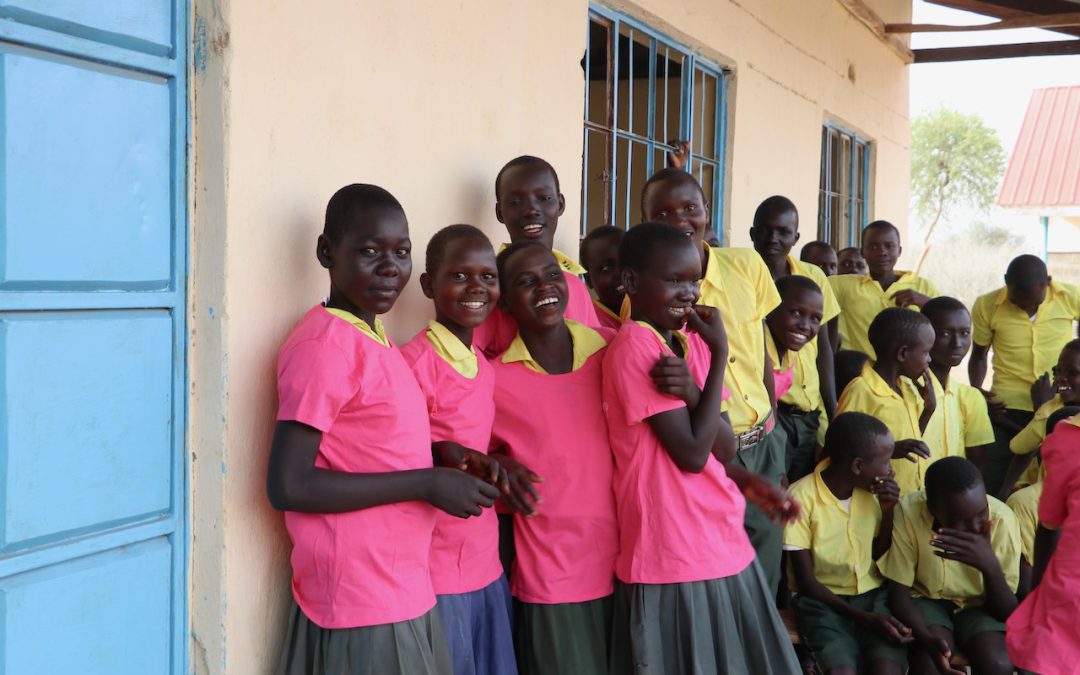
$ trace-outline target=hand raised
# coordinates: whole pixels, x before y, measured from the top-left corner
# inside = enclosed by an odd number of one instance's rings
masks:
[[[898,484],[892,476],[877,477],[870,490],[877,498],[882,512],[892,511],[898,502],[900,495],[900,490]]]
[[[954,560],[973,567],[981,572],[986,572],[999,564],[992,548],[990,536],[990,522],[986,521],[981,533],[971,533],[958,530],[943,528],[937,531],[931,539],[931,545],[938,549],[934,554],[948,560]]]
[[[698,334],[710,348],[713,358],[727,359],[728,341],[724,324],[719,311],[713,307],[702,305],[694,305],[687,315],[687,329]]]
[[[919,457],[926,458],[930,457],[931,453],[927,445],[922,441],[918,439],[903,439],[905,440],[896,441],[894,445],[893,459],[907,459],[912,462],[917,462]]]

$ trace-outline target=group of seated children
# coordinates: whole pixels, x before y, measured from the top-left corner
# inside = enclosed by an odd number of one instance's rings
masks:
[[[915,274],[894,270],[901,251],[899,230],[882,220],[862,232],[862,248],[839,251],[817,241],[791,256],[799,237],[797,208],[786,197],[770,197],[757,209],[750,232],[753,250],[709,246],[710,208],[694,176],[676,167],[659,170],[642,188],[642,223],[628,230],[599,226],[580,243],[579,264],[552,246],[565,203],[554,168],[541,159],[525,155],[508,163],[495,178],[495,212],[511,240],[497,251],[481,230],[461,223],[437,231],[428,244],[419,288],[434,305],[434,319],[401,349],[390,340],[378,316],[391,310],[412,275],[412,244],[403,207],[387,190],[366,183],[345,186],[330,199],[316,255],[331,279],[328,299],[308,311],[283,344],[278,357],[278,411],[268,470],[268,493],[292,540],[292,606],[277,673],[570,674],[799,673],[804,667],[828,673],[955,673],[952,658],[962,650],[976,675],[1026,667],[1075,666],[1075,657],[1035,655],[1031,639],[1060,640],[1075,625],[1049,593],[1075,593],[1073,568],[1059,556],[1045,566],[1056,541],[1049,527],[1066,526],[1060,547],[1074,534],[1066,524],[1078,462],[1068,451],[1080,432],[1080,417],[1071,417],[1068,442],[1049,426],[1080,404],[1080,341],[1067,342],[1054,369],[1056,392],[1031,404],[1027,419],[995,396],[949,377],[975,341],[998,355],[1017,334],[975,324],[967,308]],[[1014,442],[1002,484],[988,489],[984,476],[1002,440]],[[791,603],[806,654],[801,666],[776,606]],[[1048,279],[1042,285],[1063,305],[1074,289]],[[1032,370],[1032,400],[1052,386]],[[1031,311],[1035,327],[1050,321],[1041,299]],[[1042,581],[1017,612],[1018,596]]]

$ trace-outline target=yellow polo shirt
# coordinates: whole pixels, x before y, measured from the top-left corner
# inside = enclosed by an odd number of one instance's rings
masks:
[[[992,362],[994,372],[992,388],[1008,408],[1027,411],[1033,410],[1029,389],[1038,377],[1051,371],[1057,363],[1062,347],[1073,338],[1073,322],[1080,318],[1080,287],[1051,280],[1045,299],[1033,318],[1008,300],[1006,287],[979,297],[972,306],[973,340],[976,345],[989,346],[993,352]]]
[[[1031,454],[1040,448],[1046,436],[1046,424],[1050,416],[1066,405],[1058,393],[1038,409],[1029,423],[1011,439],[1009,446],[1012,453],[1019,455]],[[1033,484],[1042,480],[1044,475],[1041,460],[1036,457],[1017,481],[1016,486],[1021,487]]]
[[[362,319],[347,311],[335,308],[323,307],[327,312],[348,322],[367,336],[386,347],[392,346],[385,332],[384,326],[380,319],[376,317],[374,322],[374,326],[372,326]]]
[[[931,599],[947,599],[961,608],[982,606],[985,596],[982,574],[973,567],[935,555],[936,548],[929,543],[933,535],[933,518],[926,504],[926,496],[923,490],[903,496],[894,511],[894,527],[891,547],[878,562],[879,569],[886,578],[913,589],[914,594]],[[1019,529],[1014,515],[1006,505],[993,497],[988,496],[991,525],[991,546],[1001,566],[1009,588],[1015,593],[1018,584],[1021,549]]]
[[[898,279],[884,292],[880,283],[869,276],[853,275],[838,275],[827,278],[835,293],[841,310],[839,328],[844,349],[861,351],[874,358],[875,354],[868,338],[868,330],[872,321],[883,309],[896,306],[894,298],[900,291],[913,290],[931,297],[938,296],[938,290],[931,282],[910,272],[897,271]],[[919,307],[911,306],[916,312]]]
[[[1016,518],[1020,534],[1022,555],[1025,561],[1030,565],[1034,565],[1034,540],[1039,523],[1038,508],[1043,486],[1041,481],[1014,492],[1009,498],[1006,503]]]
[[[821,472],[830,464],[827,458],[817,466],[813,473],[799,480],[790,487],[790,494],[801,506],[799,517],[784,529],[784,550],[810,550],[814,575],[821,584],[836,595],[855,595],[864,593],[879,587],[884,582],[872,558],[872,544],[879,531],[882,515],[877,499],[868,491],[855,489],[846,506],[831,491],[821,477]],[[792,574],[791,581],[793,588],[797,586]]]
[[[430,320],[425,334],[437,354],[460,374],[469,379],[475,378],[478,372],[478,359],[475,349],[468,347],[446,327],[435,320]]]
[[[570,332],[573,351],[573,361],[572,370],[575,371],[582,367],[591,356],[608,345],[606,340],[595,330],[585,325],[570,319],[564,319]],[[533,359],[519,332],[501,357],[503,363],[521,362],[525,366],[538,373],[547,374],[543,367]]]
[[[966,448],[987,445],[994,442],[994,434],[985,397],[975,388],[960,382],[954,377],[950,377],[947,386],[943,390],[936,376],[932,376],[936,384],[935,391],[937,402],[934,418],[941,418],[942,434],[942,449],[941,456],[955,456],[966,457]]]
[[[867,362],[860,375],[843,390],[838,403],[837,414],[852,411],[865,413],[877,418],[888,427],[895,440],[918,439],[925,440],[919,428],[919,422],[924,406],[921,396],[913,383],[906,378],[900,377],[901,393],[897,393],[872,367],[872,362]],[[928,459],[920,458],[914,463],[905,458],[891,460],[902,495],[923,489],[926,467],[935,457]]]

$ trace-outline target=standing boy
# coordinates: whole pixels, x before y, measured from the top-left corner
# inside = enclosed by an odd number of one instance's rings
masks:
[[[892,224],[882,219],[868,224],[862,234],[862,253],[868,265],[869,276],[845,274],[829,277],[841,309],[838,327],[845,349],[861,350],[873,358],[874,352],[867,333],[871,321],[885,308],[896,307],[921,308],[930,298],[938,295],[937,289],[929,281],[910,272],[896,270],[895,266],[902,252],[899,230]]]
[[[1010,262],[1005,277],[1005,286],[979,297],[973,305],[974,346],[968,366],[969,380],[973,386],[982,388],[986,376],[988,352],[992,349],[994,373],[991,404],[996,439],[982,472],[990,493],[998,493],[1010,460],[1009,442],[1018,431],[1032,420],[1033,411],[1053,395],[1049,374],[1063,346],[1072,336],[1072,323],[1080,318],[1080,288],[1052,280],[1043,261],[1032,255],[1021,255]]]

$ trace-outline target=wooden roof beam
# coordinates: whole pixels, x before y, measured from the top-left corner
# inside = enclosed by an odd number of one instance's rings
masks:
[[[1080,12],[1046,15],[1032,15],[1003,19],[993,23],[961,26],[938,24],[886,24],[883,31],[887,34],[896,34],[938,32],[966,32],[1026,28],[1041,28],[1048,29],[1080,26]]]
[[[880,17],[864,0],[838,0],[839,4],[843,7],[856,19],[860,22],[893,51],[906,63],[912,63],[913,58],[912,53],[905,42],[899,36],[886,34],[884,21]]]
[[[977,46],[919,49],[913,50],[915,63],[930,63],[1038,56],[1071,55],[1080,54],[1080,38],[1057,41]]]

